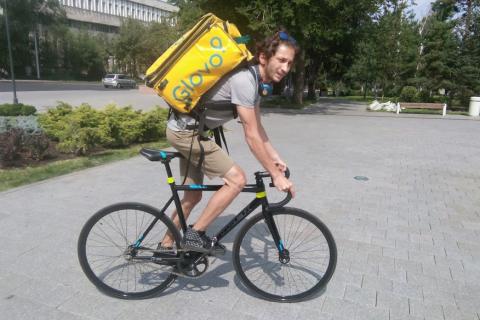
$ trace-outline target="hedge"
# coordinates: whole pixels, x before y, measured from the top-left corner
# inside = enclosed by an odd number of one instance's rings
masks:
[[[11,104],[5,103],[7,104],[0,104],[0,116],[25,116],[34,115],[37,111],[35,107],[30,105],[18,104]]]
[[[160,138],[165,136],[165,127],[169,110],[158,107],[145,113],[139,110],[135,110],[129,106],[120,108],[115,105],[108,105],[100,111],[85,103],[75,108],[65,103],[60,103],[54,108],[50,109],[45,113],[39,115],[39,124],[46,134],[52,139],[58,142],[57,148],[63,152],[84,155],[99,147],[125,147],[134,143],[156,141]]]

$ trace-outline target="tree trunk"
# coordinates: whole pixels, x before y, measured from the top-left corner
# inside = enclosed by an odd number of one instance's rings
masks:
[[[318,71],[318,64],[317,62],[312,60],[308,68],[308,92],[307,99],[315,101],[316,99],[316,94],[315,90],[317,77]]]
[[[296,58],[295,80],[294,93],[294,103],[298,105],[302,105],[303,101],[304,78],[305,72],[305,54],[303,50],[302,49]]]
[[[470,34],[472,28],[471,24],[472,20],[472,2],[471,0],[467,0],[466,3],[467,6],[466,11],[465,25],[464,36],[464,40],[467,41],[469,40]]]

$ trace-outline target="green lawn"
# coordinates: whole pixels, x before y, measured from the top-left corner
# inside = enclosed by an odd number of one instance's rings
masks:
[[[424,114],[442,114],[442,112],[441,110],[421,109],[405,109],[401,110],[401,113]],[[469,115],[468,112],[464,111],[449,111],[447,108],[447,114],[452,115],[463,115],[467,116]]]
[[[55,161],[42,165],[31,167],[7,169],[0,169],[0,191],[4,191],[16,187],[40,181],[54,177],[112,162],[129,158],[138,155],[139,151],[141,147],[162,148],[168,147],[168,143],[164,140],[159,142],[133,146],[123,149],[113,149],[104,151],[93,155],[66,160]]]

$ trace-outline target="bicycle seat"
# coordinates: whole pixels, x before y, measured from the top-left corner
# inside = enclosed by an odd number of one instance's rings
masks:
[[[143,148],[140,150],[140,154],[147,158],[148,160],[153,161],[170,160],[176,157],[183,158],[182,154],[178,152],[173,152],[162,150],[157,150],[151,149]]]

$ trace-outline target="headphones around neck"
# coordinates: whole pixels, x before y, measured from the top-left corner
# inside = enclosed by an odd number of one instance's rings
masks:
[[[258,64],[254,66],[250,67],[250,68],[256,79],[258,84],[258,92],[261,97],[265,97],[272,94],[273,92],[273,87],[271,84],[262,82],[260,75],[259,68]]]

